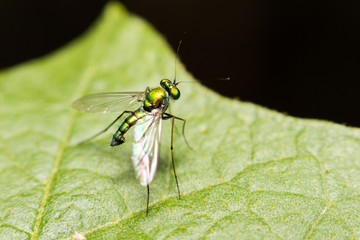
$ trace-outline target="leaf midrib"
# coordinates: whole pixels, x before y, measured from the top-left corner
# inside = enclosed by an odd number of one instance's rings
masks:
[[[47,181],[45,189],[43,199],[42,197],[40,209],[36,218],[36,221],[31,240],[35,240],[37,235],[38,235],[39,229],[42,219],[46,204],[47,204],[50,192],[50,189],[54,181],[56,175],[59,169],[59,166],[61,162],[63,154],[67,144],[72,129],[74,124],[75,120],[77,114],[73,111],[72,111],[68,126],[66,130],[65,136],[60,145],[53,168],[53,170],[48,181]]]
[[[50,191],[59,170],[59,167],[63,158],[63,154],[68,144],[76,119],[78,112],[72,110],[70,116],[69,122],[68,122],[64,137],[61,143],[58,151],[56,157],[50,177],[46,184],[44,193],[43,197],[41,201],[40,209],[36,218],[35,222],[34,229],[31,236],[31,240],[35,240],[39,233],[40,226],[42,221],[46,205],[47,205],[49,196],[50,196]],[[96,52],[100,47],[102,42],[100,38],[106,38],[108,33],[111,28],[109,27],[104,29],[107,31],[102,34],[98,33],[96,34],[97,38],[93,39],[94,43],[88,52],[88,60],[85,65],[84,70],[79,82],[80,82],[79,86],[75,92],[73,99],[77,99],[84,95],[90,84],[93,76],[96,72]],[[97,29],[95,29],[93,33],[97,31]]]
[[[40,209],[36,218],[35,226],[32,235],[31,240],[35,240],[39,232],[39,230],[46,204],[48,203],[48,199],[50,194],[50,190],[53,184],[55,178],[59,170],[60,162],[61,164],[63,154],[67,146],[76,118],[78,114],[76,111],[71,111],[69,122],[67,125],[68,126],[65,132],[65,135],[61,143],[57,154],[56,155],[56,159],[54,163],[53,170],[50,176],[48,181],[47,181],[43,197],[41,203]],[[76,92],[74,99],[80,97],[85,92],[88,87],[90,83],[91,77],[94,72],[90,63],[86,68],[84,72],[83,76],[80,81],[80,86]],[[89,55],[92,56],[92,52],[91,50]]]

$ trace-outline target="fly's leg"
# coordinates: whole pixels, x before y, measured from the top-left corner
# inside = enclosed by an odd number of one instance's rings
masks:
[[[185,135],[185,131],[186,119],[180,118],[170,114],[166,113],[163,114],[166,116],[163,116],[163,120],[166,120],[172,118],[183,121],[182,134],[185,141],[185,142],[189,148],[189,149],[193,150],[193,149],[188,142],[186,137]],[[172,135],[173,133],[173,126],[172,128]]]
[[[147,186],[147,203],[146,212],[146,216],[148,216],[149,202],[150,192],[149,187],[149,183]]]
[[[125,111],[120,115],[109,125],[103,130],[99,132],[91,137],[84,140],[79,143],[80,144],[82,144],[92,140],[100,135],[104,133],[112,126],[126,113],[132,113],[132,111]]]
[[[186,120],[167,113],[164,113],[165,117],[164,115],[163,118],[164,120],[172,118],[171,138],[171,146],[170,146],[172,162],[174,174],[178,191],[179,200],[181,200],[181,196],[176,173],[174,158],[173,149],[173,136],[174,131],[175,119],[181,120],[184,122],[183,127],[183,135],[186,142],[187,144],[187,141],[185,137],[184,132]]]
[[[173,169],[175,178],[178,191],[179,200],[181,200],[181,196],[179,187],[178,182],[177,176],[176,174],[174,158],[173,149],[173,136],[174,128],[175,118],[173,115],[172,120],[171,137],[171,145],[170,150],[171,148],[171,154]]]

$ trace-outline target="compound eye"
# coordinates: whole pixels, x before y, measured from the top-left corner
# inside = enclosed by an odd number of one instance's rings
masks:
[[[179,99],[180,95],[180,92],[178,88],[172,88],[171,91],[171,95],[175,101],[176,100]]]
[[[166,89],[169,81],[168,79],[164,79],[160,81],[160,86]]]

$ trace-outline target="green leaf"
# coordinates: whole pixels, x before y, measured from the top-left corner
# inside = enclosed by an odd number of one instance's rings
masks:
[[[148,23],[126,12],[118,3],[110,3],[97,23],[81,38],[50,56],[0,72],[0,239],[80,239],[82,235],[89,239],[116,239],[125,238],[158,239],[170,238],[177,239],[352,239],[360,238],[360,130],[322,121],[297,119],[252,104],[224,98],[198,84],[180,83],[182,97],[171,108],[172,113],[187,120],[186,135],[194,151],[187,147],[181,135],[181,123],[177,124],[174,151],[182,198],[178,200],[171,164],[169,146],[171,121],[164,121],[162,146],[157,173],[152,184],[149,216],[145,218],[146,190],[135,178],[131,162],[131,133],[127,134],[127,142],[115,149],[108,146],[112,131],[89,143],[77,145],[80,141],[105,128],[117,115],[79,113],[71,109],[71,102],[88,93],[111,91],[145,90],[146,86],[157,87],[161,78],[174,78],[174,54],[161,36]],[[182,81],[194,81],[179,64],[177,78]]]

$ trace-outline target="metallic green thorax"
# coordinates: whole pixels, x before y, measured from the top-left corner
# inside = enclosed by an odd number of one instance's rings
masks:
[[[131,115],[127,117],[121,125],[113,136],[113,138],[110,144],[112,146],[121,145],[125,140],[123,136],[130,128],[132,126],[136,124],[138,120],[142,118],[155,109],[160,108],[165,112],[169,104],[169,96],[175,100],[179,99],[180,95],[180,91],[174,83],[167,79],[163,79],[160,83],[160,87],[155,88],[151,90],[147,90],[147,93],[142,107],[135,111],[131,113]]]
[[[147,95],[144,101],[144,103],[143,107],[145,111],[150,112],[154,109],[163,106],[165,109],[162,109],[165,111],[167,107],[168,105],[169,99],[169,95],[165,89],[160,87],[159,87],[151,90]]]

